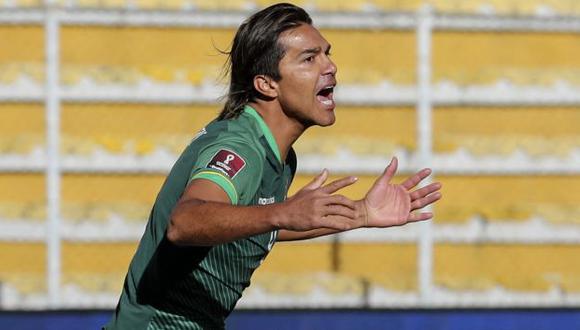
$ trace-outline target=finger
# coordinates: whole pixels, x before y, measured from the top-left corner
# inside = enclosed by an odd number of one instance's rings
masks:
[[[411,206],[411,210],[414,210],[422,208],[435,202],[441,198],[442,196],[440,192],[435,192],[437,193],[431,194],[423,198],[418,199],[412,202],[410,206]]]
[[[353,220],[357,217],[356,216],[355,210],[341,205],[334,204],[332,205],[327,205],[325,209],[324,215],[327,216],[340,216]]]
[[[429,212],[423,212],[419,213],[411,213],[408,218],[408,222],[414,222],[428,220],[432,218],[433,217],[433,213]]]
[[[391,161],[380,178],[379,178],[378,182],[383,182],[388,184],[396,173],[398,166],[398,161],[397,157],[392,157]]]
[[[354,183],[359,179],[353,176],[349,176],[349,177],[342,178],[334,181],[321,188],[321,189],[324,193],[331,194],[343,188],[353,184]]]
[[[436,182],[415,191],[410,194],[412,202],[413,201],[417,199],[425,197],[427,195],[437,191],[441,189],[441,184],[437,182]]]
[[[301,189],[306,190],[313,190],[318,188],[322,186],[326,181],[328,177],[328,171],[326,168],[310,182]]]
[[[409,190],[413,188],[414,187],[425,178],[431,174],[432,170],[428,168],[426,168],[421,170],[411,177],[407,179],[401,184],[405,189]]]
[[[333,195],[326,197],[323,201],[325,205],[333,205],[331,204],[341,205],[349,208],[354,210],[356,206],[354,201],[342,195]]]

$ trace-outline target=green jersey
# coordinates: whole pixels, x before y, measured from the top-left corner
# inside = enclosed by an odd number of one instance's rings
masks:
[[[167,240],[166,231],[171,212],[190,181],[194,179],[205,179],[213,181],[225,191],[234,205],[262,205],[284,201],[296,169],[295,153],[291,150],[285,162],[281,161],[279,150],[270,130],[257,112],[247,105],[243,113],[236,119],[214,121],[202,129],[182,154],[170,172],[156,200],[144,233],[126,276],[122,293],[114,315],[105,329],[220,329],[224,327],[226,317],[233,309],[242,292],[250,283],[250,277],[271,249],[276,239],[276,231],[253,236],[229,243],[206,247],[182,247],[174,245]]]

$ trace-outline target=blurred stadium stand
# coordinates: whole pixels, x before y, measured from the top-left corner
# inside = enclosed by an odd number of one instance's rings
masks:
[[[325,166],[334,174],[353,173],[361,180],[345,194],[360,199],[392,154],[399,156],[405,174],[423,165],[435,167],[436,179],[444,183],[444,198],[435,210],[432,292],[426,301],[418,285],[420,227],[416,225],[382,231],[362,230],[307,242],[277,244],[245,295],[241,307],[341,307],[506,306],[511,307],[580,306],[580,183],[580,2],[569,0],[488,0],[474,1],[366,0],[349,1],[307,0],[294,2],[311,10],[325,37],[333,44],[333,58],[339,66],[337,123],[331,128],[313,128],[296,144],[302,167],[290,191],[294,192]],[[61,175],[61,308],[112,308],[116,303],[125,272],[165,173],[193,135],[219,111],[218,97],[225,91],[220,76],[225,57],[217,51],[227,49],[240,18],[273,1],[147,0],[59,0],[51,7],[60,19]],[[47,308],[46,224],[47,218],[44,85],[45,79],[43,14],[47,8],[44,1],[17,0],[0,2],[0,40],[11,46],[0,49],[0,309]],[[420,164],[417,125],[417,74],[415,12],[428,2],[438,20],[432,33],[433,164]],[[200,22],[173,23],[194,13]],[[377,12],[394,21],[375,24]],[[345,16],[351,23],[340,26]]]

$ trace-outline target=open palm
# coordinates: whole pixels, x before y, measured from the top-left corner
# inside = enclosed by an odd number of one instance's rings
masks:
[[[393,159],[382,175],[376,181],[365,197],[364,201],[367,213],[367,226],[372,227],[386,227],[403,225],[410,222],[432,219],[433,214],[429,212],[416,213],[412,212],[435,202],[441,198],[441,193],[438,191],[442,188],[440,183],[433,183],[414,191],[410,191],[431,173],[431,169],[423,169],[407,179],[402,184],[393,184],[390,182],[397,171],[398,163],[397,157]]]

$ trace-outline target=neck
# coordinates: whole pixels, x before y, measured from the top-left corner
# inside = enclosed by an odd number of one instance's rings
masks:
[[[290,149],[294,143],[302,134],[306,129],[306,127],[297,121],[287,116],[277,103],[271,102],[264,102],[259,101],[255,102],[250,102],[249,105],[257,111],[261,116],[266,124],[270,129],[280,151],[281,160],[284,162]]]

